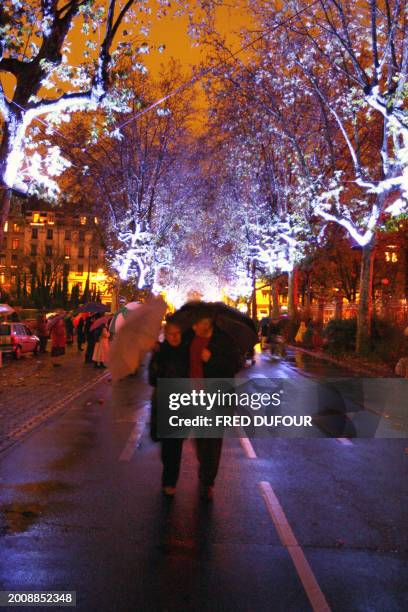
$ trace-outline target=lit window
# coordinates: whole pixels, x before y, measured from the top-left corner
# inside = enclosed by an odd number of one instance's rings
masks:
[[[65,250],[64,248],[65,253],[65,257],[68,258],[70,257],[70,244],[65,244]]]
[[[94,217],[94,221],[95,225],[98,225],[99,222],[98,217]]]
[[[4,231],[5,233],[8,232],[8,221],[6,221],[4,225]]]
[[[13,226],[13,230],[16,234],[17,233],[20,231],[20,226],[16,223],[14,223]]]
[[[80,216],[80,223],[81,225],[85,225],[87,221],[87,217],[85,216]]]
[[[40,213],[38,212],[34,212],[32,216],[33,223],[40,223]]]
[[[398,262],[398,257],[397,253],[393,252],[386,251],[385,254],[385,261],[388,262],[394,263]]]
[[[5,283],[5,275],[6,274],[2,273],[0,275],[0,283],[3,284]]]
[[[12,250],[17,250],[19,247],[19,239],[13,239],[12,242]]]

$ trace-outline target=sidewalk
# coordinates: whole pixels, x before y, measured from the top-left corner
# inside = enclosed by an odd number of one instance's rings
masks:
[[[37,421],[63,399],[82,387],[101,376],[101,371],[88,364],[84,364],[84,353],[79,353],[75,347],[68,347],[67,353],[61,360],[62,366],[54,367],[49,353],[37,356],[31,355],[25,355],[18,361],[7,359],[0,370],[0,450],[4,449],[16,439],[18,433],[37,419]]]
[[[339,366],[339,367],[351,369],[355,372],[360,373],[364,376],[373,377],[398,378],[394,373],[392,366],[376,364],[372,364],[364,361],[363,359],[350,354],[342,358],[333,356],[324,352],[304,348],[295,344],[289,344],[287,347],[313,357],[317,359],[329,362]]]

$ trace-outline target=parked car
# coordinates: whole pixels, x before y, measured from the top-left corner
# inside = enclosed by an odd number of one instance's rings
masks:
[[[2,353],[12,353],[15,359],[19,359],[23,353],[32,352],[36,355],[39,350],[40,342],[39,338],[33,334],[31,330],[22,323],[16,322],[0,322],[0,349]]]

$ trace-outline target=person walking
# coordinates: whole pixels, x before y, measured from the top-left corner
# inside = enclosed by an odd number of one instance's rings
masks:
[[[89,364],[93,363],[93,355],[95,346],[97,339],[97,330],[91,330],[92,325],[99,316],[99,314],[95,314],[97,315],[90,316],[86,319],[84,329],[85,336],[87,344],[85,355],[85,363]]]
[[[216,326],[214,322],[211,308],[204,307],[196,311],[192,324],[193,336],[189,345],[189,377],[193,379],[222,378],[234,378],[235,374],[241,369],[241,359],[239,350],[231,336],[227,334]],[[200,495],[203,499],[212,500],[215,480],[217,475],[221,457],[223,438],[196,438],[195,440],[199,469]]]
[[[86,339],[85,337],[84,326],[84,317],[80,316],[77,327],[77,345],[78,351],[83,351],[82,345],[83,345]]]
[[[36,332],[38,336],[40,341],[39,352],[43,354],[47,352],[46,349],[47,344],[49,335],[47,325],[47,320],[44,311],[37,316],[36,325]]]
[[[169,497],[174,496],[179,475],[184,438],[164,438],[159,440],[157,433],[158,408],[157,401],[157,386],[159,378],[188,378],[188,356],[187,347],[182,338],[182,331],[179,324],[169,317],[165,327],[165,338],[163,342],[159,343],[158,348],[153,353],[149,366],[149,384],[154,387],[151,404],[151,421],[150,430],[153,441],[160,441],[161,449],[161,459],[163,467],[162,476],[162,488],[163,494]]]
[[[66,333],[64,321],[61,317],[52,327],[51,332],[51,357],[57,358],[65,354],[66,340]],[[53,364],[56,367],[62,364],[58,361],[54,361]]]
[[[98,328],[99,336],[96,342],[94,350],[92,359],[96,367],[101,368],[105,368],[108,361],[109,349],[109,342],[110,334],[107,325],[103,324]]]
[[[73,322],[72,317],[69,313],[65,319],[66,336],[66,340],[67,344],[71,345],[73,344],[74,326]]]

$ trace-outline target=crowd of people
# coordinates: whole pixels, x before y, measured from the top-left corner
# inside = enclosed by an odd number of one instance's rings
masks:
[[[107,367],[109,351],[109,339],[110,335],[107,323],[96,325],[97,320],[103,315],[99,312],[91,315],[73,317],[72,315],[63,313],[48,319],[44,311],[38,315],[36,322],[36,334],[39,338],[40,342],[39,352],[43,354],[47,352],[48,341],[51,343],[51,355],[54,359],[53,366],[62,366],[62,361],[57,359],[65,355],[67,345],[73,345],[76,336],[77,349],[81,352],[85,350],[85,363],[92,364],[96,367],[101,368]]]

